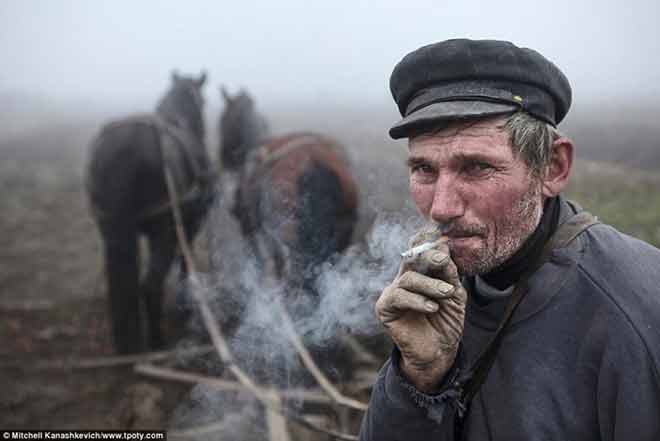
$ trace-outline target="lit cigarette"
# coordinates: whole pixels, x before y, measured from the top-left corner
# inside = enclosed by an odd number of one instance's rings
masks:
[[[425,252],[433,248],[436,242],[432,241],[433,242],[426,242],[412,248],[402,253],[401,252],[401,257],[405,259],[415,258]]]

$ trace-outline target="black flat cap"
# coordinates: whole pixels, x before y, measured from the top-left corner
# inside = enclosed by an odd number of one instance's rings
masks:
[[[390,79],[390,88],[395,101],[403,118],[390,129],[390,136],[395,139],[406,137],[411,133],[433,128],[446,121],[509,114],[521,109],[537,118],[555,126],[564,118],[571,104],[571,88],[567,79],[558,67],[534,50],[518,47],[507,41],[454,39],[421,47],[405,56],[395,67]]]

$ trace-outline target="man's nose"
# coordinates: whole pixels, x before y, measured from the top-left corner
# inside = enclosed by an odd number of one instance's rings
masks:
[[[435,187],[435,191],[433,201],[429,215],[434,222],[445,224],[449,224],[454,220],[463,216],[465,209],[465,205],[464,200],[457,185],[450,179],[438,179]]]

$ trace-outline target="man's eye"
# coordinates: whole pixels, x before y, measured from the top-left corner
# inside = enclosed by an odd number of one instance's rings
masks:
[[[468,173],[481,173],[489,171],[494,170],[493,166],[487,163],[479,161],[469,162],[464,168],[464,171]]]
[[[411,167],[411,173],[431,174],[434,171],[432,167],[427,164],[417,164],[412,166]]]

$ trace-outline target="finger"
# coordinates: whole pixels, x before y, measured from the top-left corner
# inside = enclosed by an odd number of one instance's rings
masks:
[[[416,232],[409,242],[409,247],[414,247],[419,245],[425,242],[433,242],[437,240],[441,237],[442,233],[441,229],[438,225],[432,224],[428,224]]]
[[[421,255],[418,260],[418,268],[424,269],[424,273],[432,277],[443,280],[455,286],[457,286],[461,284],[460,276],[456,266],[449,253],[445,253],[441,250],[430,250]]]
[[[444,271],[444,267],[449,263],[450,257],[448,250],[434,248],[424,252],[416,258],[413,267],[417,269],[417,271],[425,274],[436,273]]]
[[[454,321],[458,322],[462,325],[465,315],[465,310],[464,306],[459,305],[453,302],[446,302],[441,305],[436,315],[439,319],[448,323]]]
[[[398,287],[409,291],[424,295],[433,299],[439,300],[444,299],[451,295],[455,289],[454,286],[442,280],[411,271],[407,271],[397,279],[397,283]]]
[[[414,311],[426,314],[436,312],[439,308],[438,304],[430,300],[425,296],[398,288],[394,288],[379,299],[376,305],[376,309],[377,313],[381,319],[389,320],[400,317],[402,313],[409,311]]]
[[[465,288],[461,285],[459,285],[452,294],[452,298],[457,300],[457,305],[461,305],[463,308],[467,302],[467,292]]]
[[[436,268],[441,267],[446,259],[449,259],[449,249],[447,243],[448,239],[444,236],[432,242],[425,242],[413,247],[406,251],[409,255],[403,258],[398,276],[409,270],[425,273]],[[428,246],[432,247],[429,250]]]
[[[448,344],[452,345],[459,340],[463,332],[464,324],[464,317],[463,315],[444,310],[439,310],[438,313],[429,316],[431,324],[439,333],[445,337],[444,341]],[[452,335],[454,338],[450,338]]]

